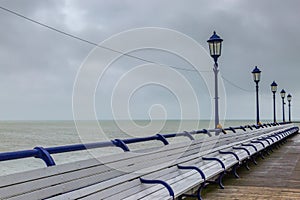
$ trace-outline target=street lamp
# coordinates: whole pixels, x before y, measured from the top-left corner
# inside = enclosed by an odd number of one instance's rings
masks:
[[[214,67],[213,69],[215,77],[215,128],[221,128],[221,125],[219,124],[219,120],[218,101],[218,72],[219,72],[217,60],[218,60],[218,58],[221,54],[222,43],[223,39],[222,39],[217,35],[215,31],[214,31],[212,36],[207,41],[209,45],[210,54],[211,56],[214,60]]]
[[[285,102],[284,101],[285,95],[286,93],[284,89],[282,89],[280,93],[282,100],[282,106],[283,118],[283,122],[285,122],[285,112],[284,108]]]
[[[275,81],[273,81],[271,85],[271,90],[273,94],[273,109],[274,123],[276,123],[276,106],[275,101],[276,97],[275,99],[275,94],[277,91],[277,85]]]
[[[258,91],[259,87],[258,84],[260,80],[261,72],[257,67],[256,65],[254,69],[252,72],[254,81],[256,84],[256,121],[258,125],[260,124],[259,113],[259,98]]]
[[[292,97],[291,94],[288,94],[287,96],[289,111],[289,122],[291,122],[291,101]]]

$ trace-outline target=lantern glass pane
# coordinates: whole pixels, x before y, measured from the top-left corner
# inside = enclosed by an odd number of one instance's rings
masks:
[[[221,42],[216,42],[216,55],[220,56],[221,52]]]
[[[260,73],[253,73],[253,77],[254,81],[260,81]]]
[[[221,54],[221,42],[217,41],[209,43],[210,55],[213,56],[220,56]]]
[[[214,46],[214,51],[213,55],[217,55],[217,46],[216,42],[213,42]]]
[[[214,44],[213,43],[209,43],[210,54],[211,56],[214,55]]]
[[[282,98],[285,98],[285,93],[280,93]]]
[[[277,90],[277,86],[271,86],[271,90],[272,92],[276,92]]]

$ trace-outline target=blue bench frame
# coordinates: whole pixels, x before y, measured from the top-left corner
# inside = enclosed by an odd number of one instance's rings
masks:
[[[52,166],[56,164],[51,154],[67,153],[68,152],[78,151],[97,148],[112,147],[116,147],[120,148],[124,151],[130,151],[129,147],[126,145],[129,144],[143,142],[154,140],[160,141],[165,145],[169,144],[167,138],[170,138],[182,136],[187,137],[191,140],[194,140],[193,134],[207,134],[211,137],[211,132],[219,133],[221,130],[225,133],[229,130],[236,134],[236,129],[246,130],[246,128],[252,129],[252,127],[258,128],[264,128],[268,126],[275,126],[287,124],[290,124],[290,122],[283,122],[279,123],[266,124],[260,126],[254,125],[250,126],[250,125],[231,127],[226,128],[222,129],[213,129],[209,130],[205,129],[194,131],[189,132],[185,131],[180,133],[162,134],[157,134],[153,136],[143,137],[139,138],[119,139],[115,139],[110,141],[82,144],[78,144],[62,146],[50,147],[45,148],[43,147],[36,147],[31,150],[26,150],[10,152],[4,152],[0,153],[0,162],[2,161],[13,160],[32,157],[42,159],[47,167]],[[262,143],[259,141],[255,141],[255,143]],[[256,146],[251,145],[253,146],[257,152]]]

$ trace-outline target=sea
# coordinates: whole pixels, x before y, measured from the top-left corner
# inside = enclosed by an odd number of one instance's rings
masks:
[[[99,127],[95,129],[91,122],[87,121],[82,123],[77,123],[71,121],[0,121],[0,153],[32,149],[35,147],[49,147],[73,144],[107,141],[118,138],[120,139],[136,137],[150,136],[159,133],[163,134],[170,133],[176,133],[184,131],[189,131],[212,127],[213,122],[207,120],[198,121],[194,120],[165,120],[167,121],[157,120],[151,122],[147,120],[137,120],[133,123],[137,126],[129,127],[133,125],[132,121],[125,121],[119,122],[108,120],[97,121]],[[101,148],[90,151],[79,151],[67,153],[56,154],[52,155],[57,165],[91,158],[96,155],[98,156],[114,154],[123,151],[119,148],[113,147]],[[0,176],[40,168],[46,166],[42,160],[34,158],[27,158],[18,160],[4,161],[0,162]],[[245,125],[250,124],[254,124],[254,120],[228,120],[222,123],[224,127]],[[163,145],[158,141],[152,141],[130,146],[130,149],[139,149],[146,148],[158,145]],[[171,140],[171,142],[178,142],[182,140],[182,137],[178,138]],[[145,132],[142,128],[146,126]]]

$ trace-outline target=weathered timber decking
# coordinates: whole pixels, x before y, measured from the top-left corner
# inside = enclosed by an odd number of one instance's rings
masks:
[[[241,178],[237,179],[231,175],[227,175],[224,179],[225,190],[219,189],[215,185],[207,186],[209,187],[203,191],[204,195],[203,196],[205,200],[225,199],[244,199],[248,200],[261,199],[283,200],[282,199],[300,200],[300,133],[287,139],[287,142],[278,149],[274,149],[274,152],[272,153],[263,160],[262,158],[257,159],[259,165],[250,164],[250,171],[247,171],[243,166],[237,170]]]

